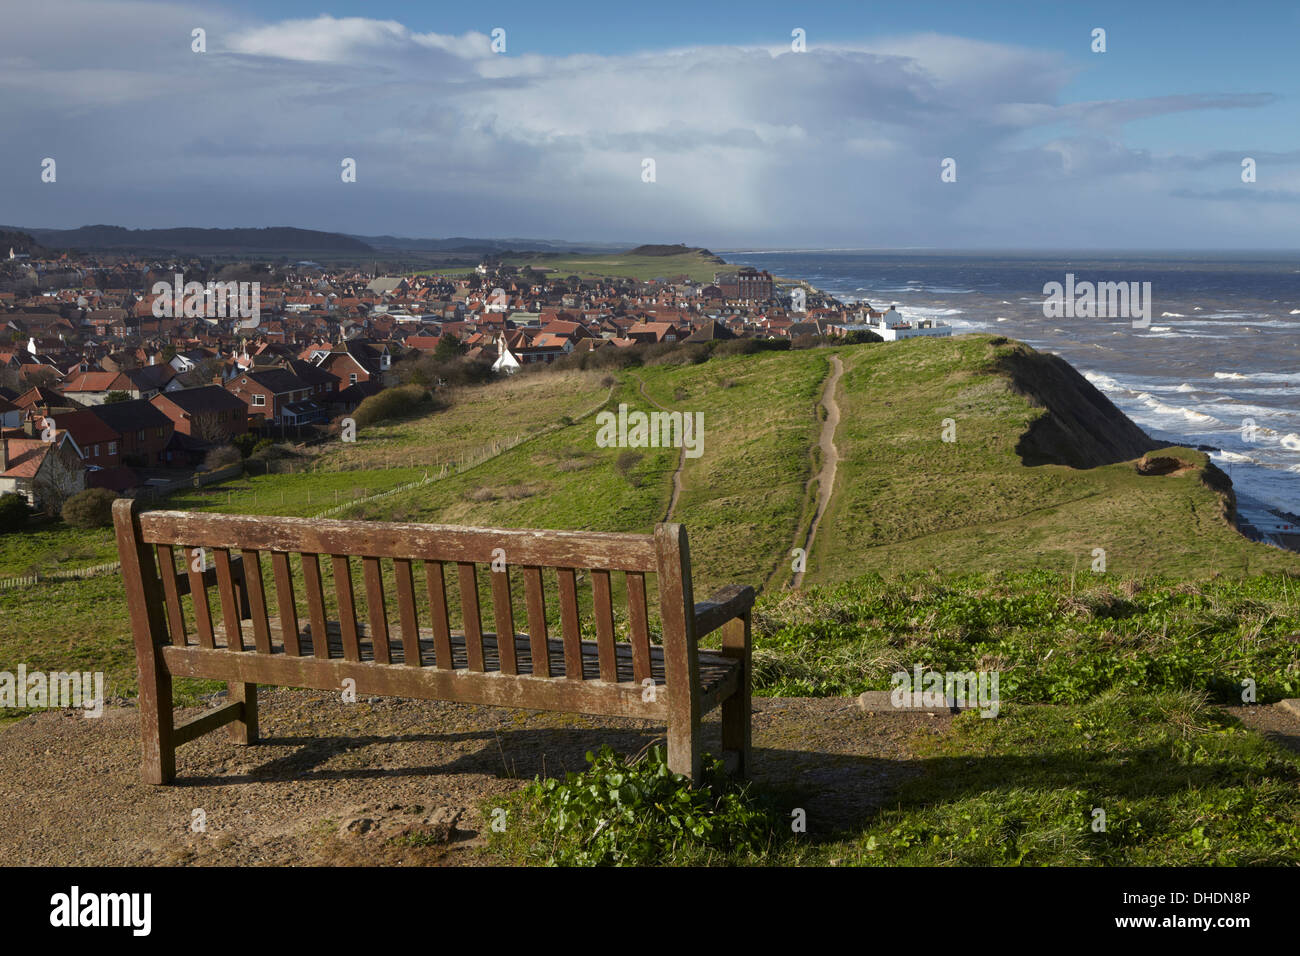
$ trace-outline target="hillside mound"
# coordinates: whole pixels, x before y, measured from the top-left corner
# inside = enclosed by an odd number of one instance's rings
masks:
[[[1068,363],[1060,357],[1036,351],[1027,345],[994,340],[990,343],[995,346],[993,370],[1009,379],[1013,390],[1035,407],[1046,410],[1020,439],[1015,451],[1026,465],[1058,464],[1083,469],[1132,460],[1161,447]]]
[[[723,263],[722,259],[705,248],[689,247],[682,243],[680,244],[644,244],[630,251],[629,255],[653,257],[660,257],[673,256],[694,253],[712,262]]]

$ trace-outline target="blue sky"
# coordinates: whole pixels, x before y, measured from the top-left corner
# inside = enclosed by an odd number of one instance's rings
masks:
[[[238,0],[201,4],[129,0],[45,0],[6,12],[9,28],[0,39],[0,123],[22,134],[0,139],[0,223],[64,227],[102,221],[130,226],[292,225],[369,234],[679,241],[716,247],[1299,248],[1300,4],[997,2],[817,3],[426,3]],[[191,28],[207,29],[207,52],[190,51]],[[343,157],[357,160],[357,182],[339,181]],[[56,183],[39,181],[45,156],[59,163]],[[1257,160],[1257,182],[1241,182],[1241,159]],[[1091,31],[1106,30],[1106,53],[1091,52]],[[806,31],[807,51],[789,49],[793,28]],[[506,53],[492,52],[490,33],[506,30]],[[956,182],[939,179],[945,158],[956,160]],[[655,182],[642,179],[644,159],[655,160]]]

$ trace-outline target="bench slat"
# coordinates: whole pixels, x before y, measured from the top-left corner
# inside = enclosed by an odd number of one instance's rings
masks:
[[[571,568],[559,568],[557,572],[561,610],[562,635],[565,651],[565,678],[577,680],[584,680],[582,664],[581,639],[576,582],[576,571]]]
[[[506,567],[499,571],[490,571],[496,631],[497,635],[515,635],[515,630],[513,608],[511,599],[509,569]],[[498,641],[500,669],[505,674],[513,675],[518,673],[514,641]]]
[[[347,661],[360,661],[360,651],[350,562],[347,555],[333,555],[331,559],[335,590],[342,631],[344,655]]]
[[[202,560],[202,555],[194,555],[193,551],[201,549],[186,547],[183,553],[183,559],[186,560],[187,576],[190,586],[190,594],[194,610],[198,642],[201,647],[210,649],[215,647],[210,609],[203,572],[193,570],[194,561]]]
[[[170,545],[159,545],[157,551],[161,572],[161,578],[167,615],[170,643],[184,646],[188,643],[184,617],[177,580],[174,551]]]
[[[544,585],[540,566],[528,566],[523,569],[531,656],[534,674],[543,677],[550,677]]]
[[[599,658],[600,680],[610,682],[618,682],[617,663],[615,652],[614,621],[610,577],[610,571],[594,568],[591,572],[593,591],[593,605]]]
[[[403,559],[394,559],[395,580],[398,596],[399,614],[404,660],[405,665],[422,666],[418,640],[419,629],[411,561]]]
[[[271,641],[264,587],[259,552],[246,550],[241,553],[242,560],[244,592],[248,596],[250,615],[252,619],[256,651],[263,653],[271,653]]]
[[[391,655],[389,643],[389,633],[381,566],[378,558],[365,557],[363,561],[364,577],[369,625],[375,649],[375,660],[380,663],[391,663]]]
[[[482,637],[481,615],[479,597],[477,588],[476,565],[471,562],[458,562],[458,571],[464,632],[466,636],[468,662],[470,670],[485,671]]]
[[[425,561],[427,588],[432,617],[431,625],[434,636],[435,666],[440,669],[451,669],[453,665],[444,570],[441,561]]]
[[[276,593],[278,616],[283,625],[283,640],[286,653],[292,656],[301,656],[301,649],[299,641],[299,625],[292,576],[287,553],[282,552],[272,552],[272,563]]]
[[[227,635],[228,646],[232,649],[241,651],[245,649],[242,632],[239,602],[235,592],[235,582],[232,574],[230,556],[226,549],[217,549],[214,554],[217,577],[217,587],[222,616]]]
[[[358,540],[364,540],[367,553],[377,557],[448,561],[489,564],[494,550],[504,547],[513,564],[552,567],[571,567],[650,571],[656,568],[656,554],[652,536],[618,533],[469,528],[420,524],[197,513],[161,510],[140,514],[141,538],[147,544],[186,542],[202,546],[275,551],[344,554],[355,551]]]
[[[628,596],[630,631],[630,643],[632,648],[634,680],[639,684],[651,676],[650,638],[648,623],[645,575],[639,572],[627,572],[626,579]]]
[[[320,658],[329,658],[328,642],[325,638],[327,629],[320,564],[318,555],[314,553],[302,553],[301,557],[308,603],[310,627],[314,656]]]

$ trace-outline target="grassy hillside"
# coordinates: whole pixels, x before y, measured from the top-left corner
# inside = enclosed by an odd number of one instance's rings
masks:
[[[781,612],[793,548],[803,542],[812,519],[823,417],[817,408],[834,354],[845,368],[835,396],[842,418],[833,438],[841,460],[830,500],[808,559],[806,585],[865,587],[863,580],[944,582],[967,576],[1054,573],[1052,592],[1127,587],[1143,576],[1165,575],[1167,585],[1300,569],[1300,556],[1245,540],[1224,518],[1232,502],[1203,454],[1188,449],[1160,451],[1189,465],[1167,474],[1140,474],[1133,462],[1151,443],[1069,368],[1004,339],[967,337],[716,358],[700,364],[659,364],[613,373],[539,373],[464,391],[444,410],[361,430],[356,444],[330,446],[315,472],[250,478],[174,497],[167,506],[239,513],[308,515],[433,474],[429,483],[346,509],[342,516],[468,524],[647,532],[670,512],[690,530],[697,594],[736,580],[766,587],[766,653],[790,657],[790,670],[769,670],[768,689],[816,693],[872,687],[877,673],[857,671],[881,610],[825,610],[815,602],[799,611],[838,628],[833,634],[791,630],[798,622]],[[0,592],[0,668],[102,664],[122,690],[134,683],[126,617],[116,577]],[[676,449],[597,448],[594,410],[669,408],[703,414],[703,455],[684,459]],[[114,554],[109,530],[82,532],[55,526],[34,535],[0,536],[0,576],[39,567],[98,563]],[[1262,583],[1266,612],[1280,622],[1294,619],[1292,594]],[[983,583],[961,585],[976,607],[994,599]],[[1172,633],[1189,637],[1208,623],[1187,617]],[[1046,649],[1030,640],[1011,649],[1027,661]],[[1271,679],[1280,685],[1291,664],[1270,658]],[[1082,661],[1107,645],[1103,634],[1071,659]],[[1106,573],[1094,572],[1094,549],[1105,550]],[[1159,655],[1161,644],[1138,641],[1142,654]],[[1046,587],[1022,576],[1012,590]],[[927,634],[931,611],[914,609]],[[946,418],[956,431],[943,441]],[[1205,646],[1206,660],[1224,649]]]
[[[699,282],[712,282],[715,273],[728,268],[714,257],[699,250],[690,250],[682,253],[666,255],[648,255],[633,251],[603,255],[582,254],[572,255],[531,254],[501,257],[501,264],[519,267],[528,266],[564,277],[575,275],[585,279],[604,277],[622,277],[645,280],[685,275]],[[448,263],[446,269],[440,267],[423,270],[420,273],[453,274],[466,274],[473,271],[474,265]]]

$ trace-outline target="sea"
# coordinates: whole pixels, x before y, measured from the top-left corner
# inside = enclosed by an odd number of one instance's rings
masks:
[[[859,251],[718,251],[730,263],[753,266],[783,278],[801,279],[844,302],[868,301],[875,309],[894,305],[904,317],[939,319],[954,326],[954,333],[985,332],[1002,334],[1064,358],[1153,438],[1185,445],[1212,447],[1211,459],[1232,477],[1242,518],[1263,532],[1290,530],[1300,509],[1300,255],[1125,254],[918,254]],[[1078,282],[1150,282],[1150,327],[1134,328],[1132,318],[1047,318],[1045,284],[1066,282],[1068,273]]]

